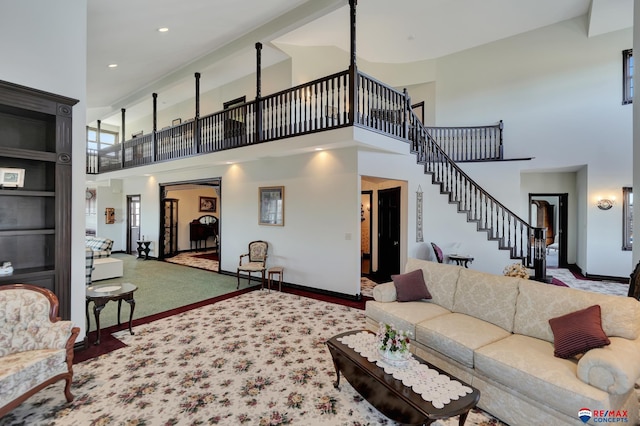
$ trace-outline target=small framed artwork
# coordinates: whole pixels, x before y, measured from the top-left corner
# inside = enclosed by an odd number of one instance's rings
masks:
[[[13,168],[0,168],[0,187],[24,187],[25,169]]]
[[[273,187],[259,187],[259,225],[284,226],[284,186],[277,186]]]
[[[216,198],[210,197],[202,197],[202,196],[198,199],[200,200],[199,207],[199,211],[202,212],[216,212]]]
[[[172,122],[172,126],[180,125],[182,123],[181,118],[176,118],[178,119],[173,119]]]

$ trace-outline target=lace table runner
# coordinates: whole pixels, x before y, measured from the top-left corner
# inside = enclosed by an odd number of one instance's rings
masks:
[[[471,388],[419,362],[413,356],[405,365],[398,367],[390,365],[383,360],[377,350],[377,339],[375,334],[363,331],[336,339],[349,347],[381,368],[396,379],[401,381],[405,386],[410,387],[426,401],[431,402],[434,407],[439,409],[454,400],[473,392]]]

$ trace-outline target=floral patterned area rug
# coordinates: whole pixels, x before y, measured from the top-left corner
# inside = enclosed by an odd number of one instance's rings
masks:
[[[394,424],[362,399],[342,377],[340,390],[334,389],[335,371],[325,341],[340,332],[365,328],[364,311],[290,294],[257,290],[223,301],[135,327],[133,336],[126,331],[115,333],[128,346],[74,366],[73,403],[66,403],[63,394],[64,382],[59,382],[36,394],[1,420],[0,425],[241,425],[390,425]],[[472,410],[466,425],[492,425],[501,423],[479,410]],[[458,425],[458,418],[436,421],[434,425]]]
[[[219,268],[219,261],[203,257],[200,257],[204,254],[211,254],[216,251],[210,250],[203,252],[184,252],[172,257],[164,259],[167,262],[173,263],[196,268],[218,272]]]

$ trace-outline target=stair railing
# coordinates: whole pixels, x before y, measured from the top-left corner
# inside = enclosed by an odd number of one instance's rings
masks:
[[[449,157],[456,162],[487,161],[503,160],[503,123],[501,119],[498,124],[485,126],[463,127],[425,127],[432,137]]]
[[[411,151],[416,154],[418,163],[424,165],[425,173],[432,174],[432,183],[440,185],[441,193],[448,194],[449,202],[457,205],[458,211],[466,214],[469,222],[475,222],[479,231],[487,231],[488,239],[498,241],[500,249],[509,250],[511,259],[521,259],[524,266],[536,269],[536,278],[544,278],[545,247],[543,240],[539,240],[534,233],[534,228],[492,196],[465,173],[458,166],[437,143],[411,109],[407,108],[409,120],[409,129],[408,138],[411,145]]]

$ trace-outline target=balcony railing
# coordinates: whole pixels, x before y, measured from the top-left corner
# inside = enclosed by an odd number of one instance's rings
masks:
[[[360,126],[406,141],[432,179],[467,218],[471,222],[476,222],[479,230],[487,233],[489,239],[498,241],[500,249],[509,250],[512,258],[521,260],[526,266],[535,267],[537,277],[543,276],[545,257],[544,238],[536,234],[539,228],[534,228],[503,205],[475,182],[456,165],[456,161],[475,161],[502,158],[502,124],[477,128],[429,128],[424,126],[410,108],[410,99],[406,92],[401,92],[362,73],[349,70],[310,82],[202,117],[197,117],[175,126],[134,138],[100,151],[92,150],[87,152],[87,173],[98,173],[173,160],[353,125]]]

